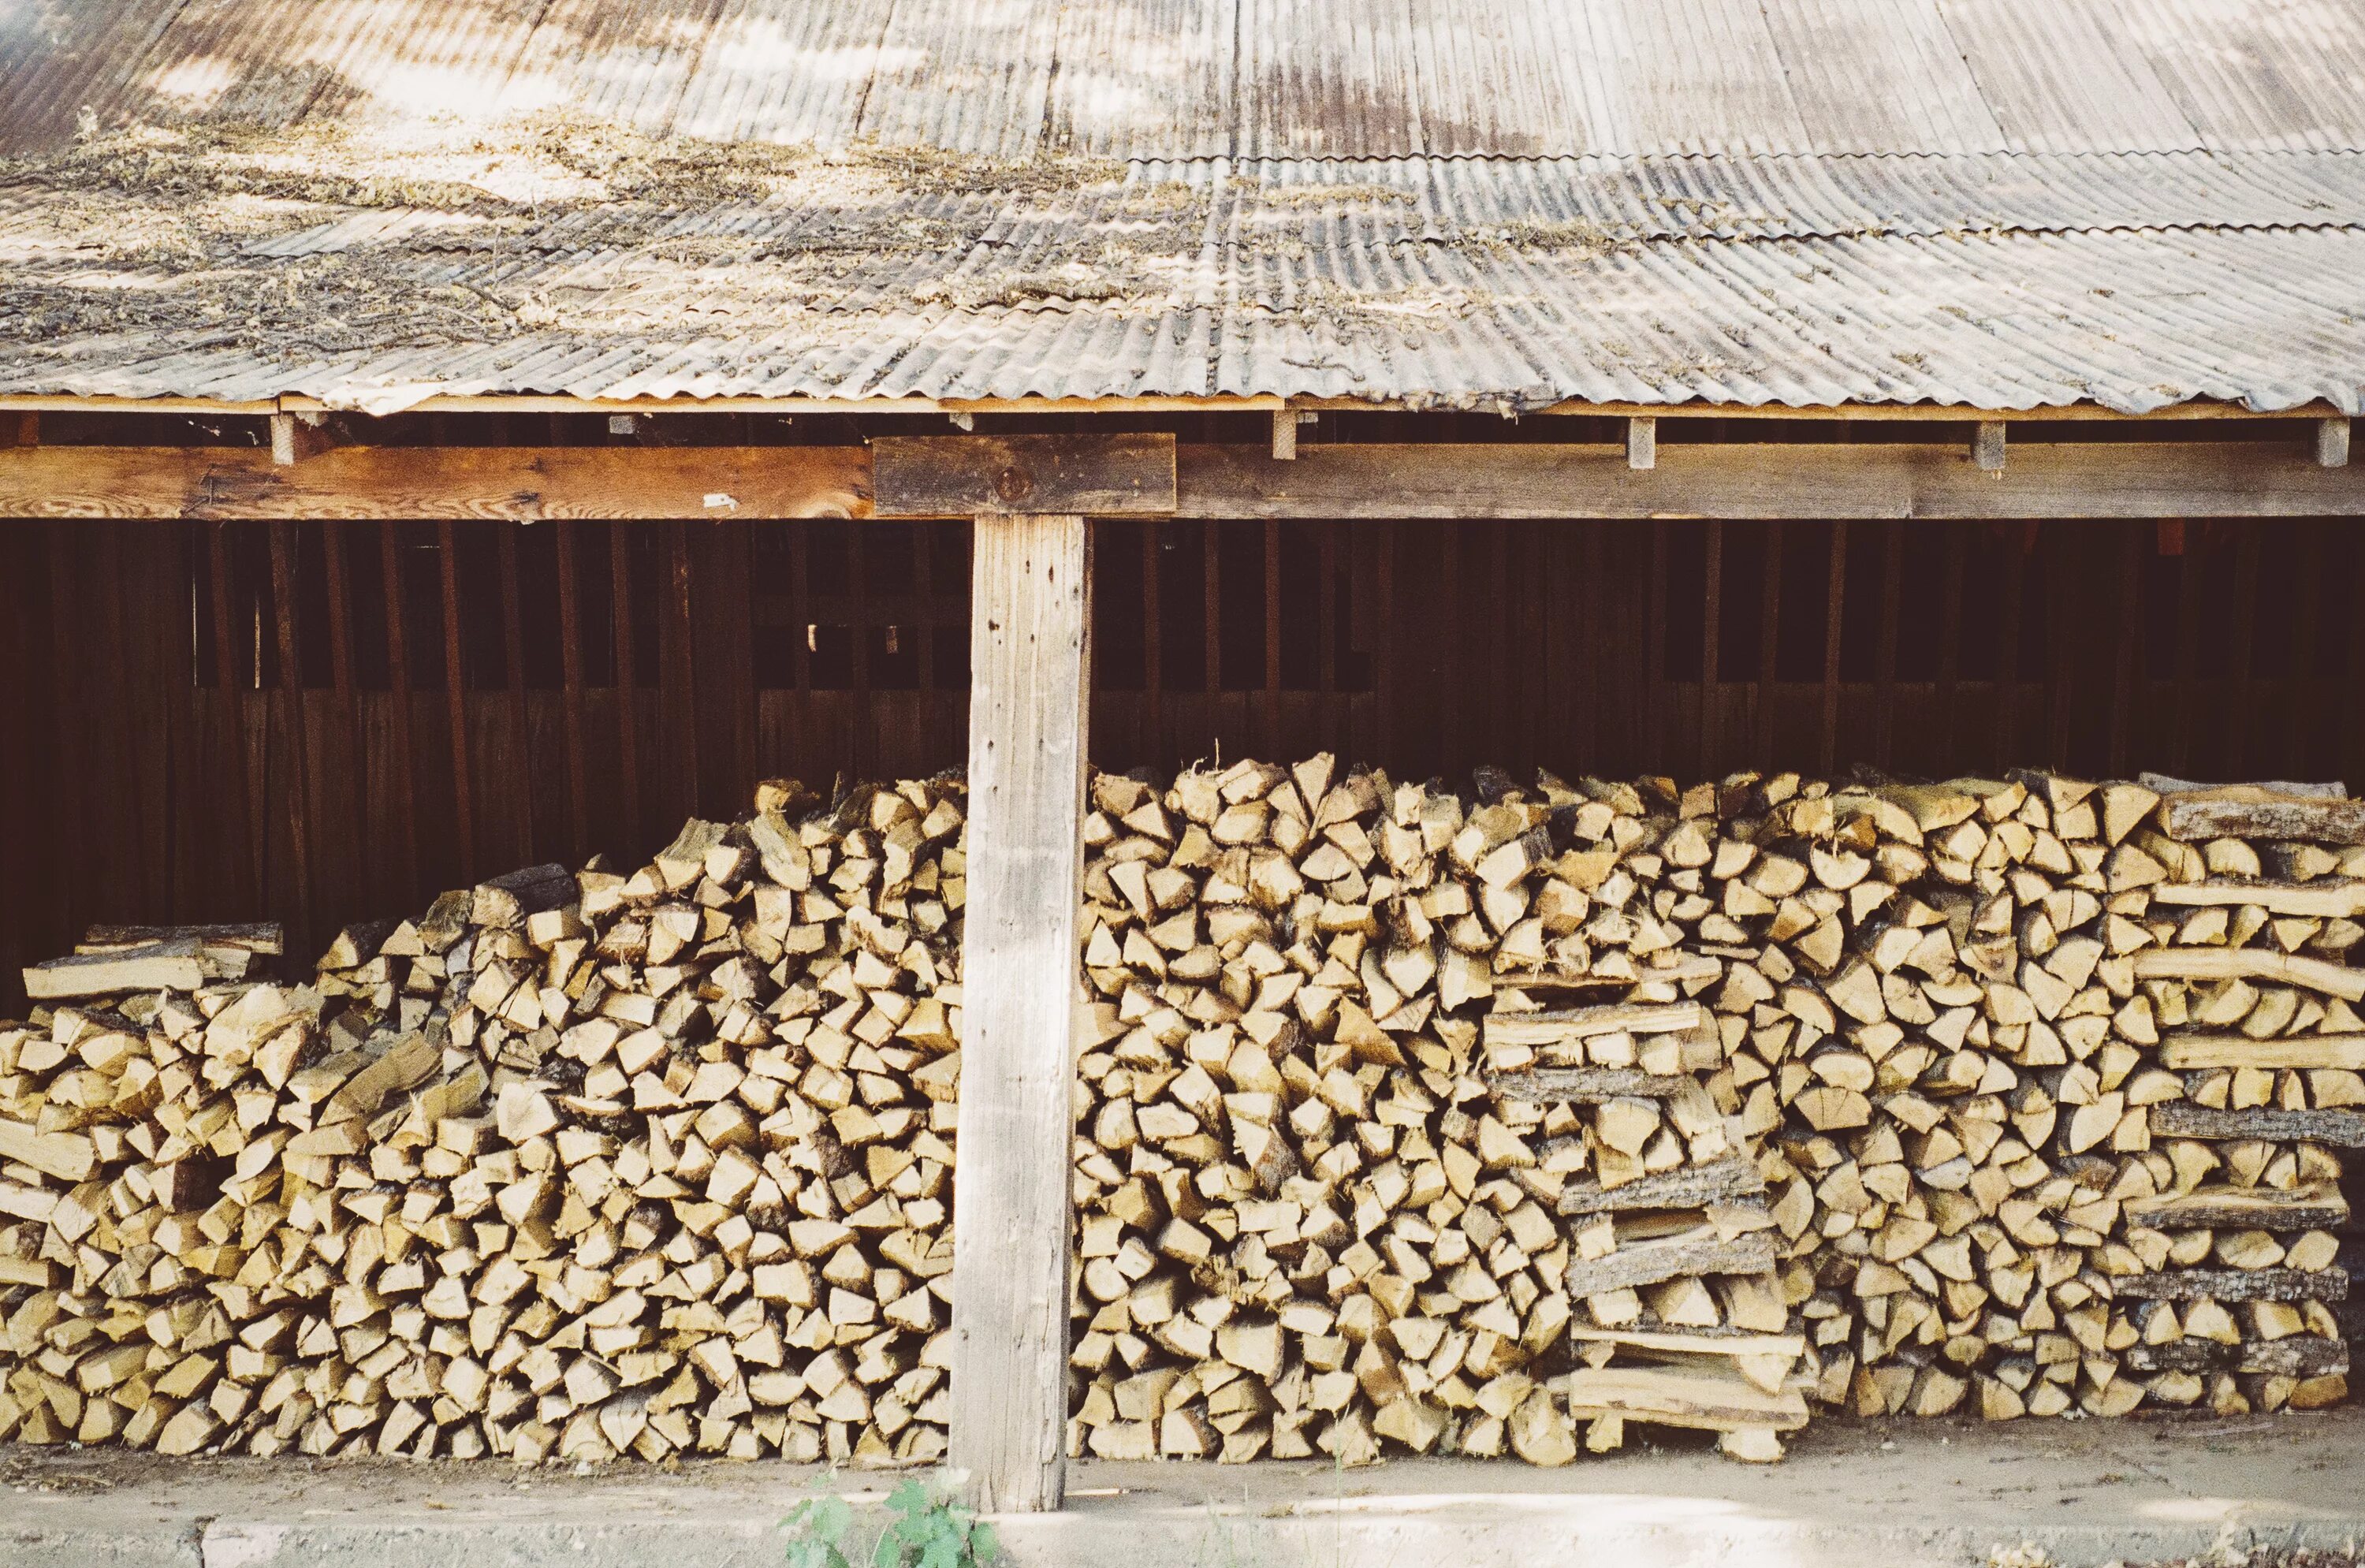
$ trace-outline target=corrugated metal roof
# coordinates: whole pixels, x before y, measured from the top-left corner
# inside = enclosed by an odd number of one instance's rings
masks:
[[[1485,156],[1704,152],[1906,152],[2365,149],[2365,6],[2347,0],[19,0],[0,8],[0,151],[57,147],[87,105],[106,123],[441,115],[476,121],[555,104],[647,131],[843,147],[864,141],[1002,158],[1054,151],[1124,158]]]
[[[1182,161],[1068,182],[993,185],[994,164],[913,167],[883,157],[809,161],[761,197],[668,202],[662,183],[633,197],[454,210],[208,197],[175,208],[179,230],[161,235],[150,188],[83,192],[72,223],[39,191],[0,201],[0,385],[6,392],[256,398],[291,393],[387,409],[437,392],[632,396],[1060,398],[1282,394],[1514,409],[1571,400],[1804,405],[1926,400],[2013,410],[2089,400],[2135,412],[2190,398],[2358,407],[2365,362],[2365,157],[2300,153],[2055,157]],[[123,255],[95,252],[91,232],[123,232]]]
[[[319,398],[386,408],[442,391],[863,397],[1299,395],[1518,409],[1564,399],[1804,404],[1919,399],[2007,409],[2090,400],[2134,411],[2191,398],[2357,406],[2365,353],[2365,5],[2349,0],[0,0],[0,392]]]

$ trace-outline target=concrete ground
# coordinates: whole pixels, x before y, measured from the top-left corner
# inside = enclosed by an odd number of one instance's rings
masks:
[[[1295,1462],[1246,1466],[1089,1463],[1071,1467],[1068,1513],[1000,1521],[1010,1560],[1033,1568],[1530,1568],[1582,1562],[1591,1568],[2027,1568],[2215,1558],[2299,1549],[2347,1552],[2365,1542],[2365,1409],[2269,1418],[1978,1423],[1819,1420],[1778,1466],[1743,1466],[1696,1447],[1643,1448],[1546,1473],[1503,1462],[1409,1461],[1347,1472]],[[820,1479],[810,1471],[768,1464],[521,1473],[502,1464],[157,1459],[131,1454],[0,1448],[0,1564],[7,1568],[487,1568],[564,1563],[587,1568],[731,1568],[783,1562],[782,1515]],[[847,1472],[833,1484],[846,1495],[880,1499],[893,1477]]]

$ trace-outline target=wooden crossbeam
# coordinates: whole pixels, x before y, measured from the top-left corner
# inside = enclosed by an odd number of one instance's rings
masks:
[[[1171,446],[1171,496],[1157,482],[1159,456],[1102,459],[1101,477],[1037,469],[1026,481],[1089,515],[1170,510],[1177,517],[1307,519],[1986,519],[2365,516],[2365,465],[2326,468],[2291,442],[2017,443],[2001,476],[1981,472],[1960,445],[1686,444],[1658,446],[1653,468],[1632,469],[1623,445],[1319,443],[1276,461],[1267,446]],[[240,519],[801,518],[872,516],[872,448],[841,447],[336,448],[280,467],[260,448],[0,447],[0,516]],[[992,493],[997,473],[973,457],[926,481],[904,477],[899,515],[958,517],[1010,510]],[[875,449],[891,464],[900,443],[883,439]]]
[[[900,517],[1011,514],[1162,515],[1173,512],[1176,490],[1176,445],[1171,433],[882,438],[872,442],[874,504],[879,515]]]

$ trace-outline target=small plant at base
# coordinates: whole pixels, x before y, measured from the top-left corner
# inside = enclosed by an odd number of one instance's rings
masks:
[[[868,1555],[869,1568],[987,1568],[1000,1553],[992,1528],[948,1494],[935,1493],[916,1480],[905,1480],[888,1497],[889,1520]],[[799,1503],[784,1523],[791,1532],[787,1552],[788,1568],[854,1568],[856,1560],[847,1550],[856,1515],[845,1499],[825,1492]],[[826,1487],[831,1476],[817,1484]]]

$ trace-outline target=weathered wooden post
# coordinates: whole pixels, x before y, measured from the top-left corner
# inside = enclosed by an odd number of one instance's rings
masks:
[[[1089,698],[1090,513],[1172,512],[1175,465],[1171,437],[949,438],[875,442],[874,492],[880,515],[973,515],[969,821],[960,1124],[956,1183],[951,1464],[969,1474],[978,1506],[986,1512],[1056,1511],[1063,1501],[1071,1182],[1070,1159],[1073,1021],[1081,998],[1078,941]]]

